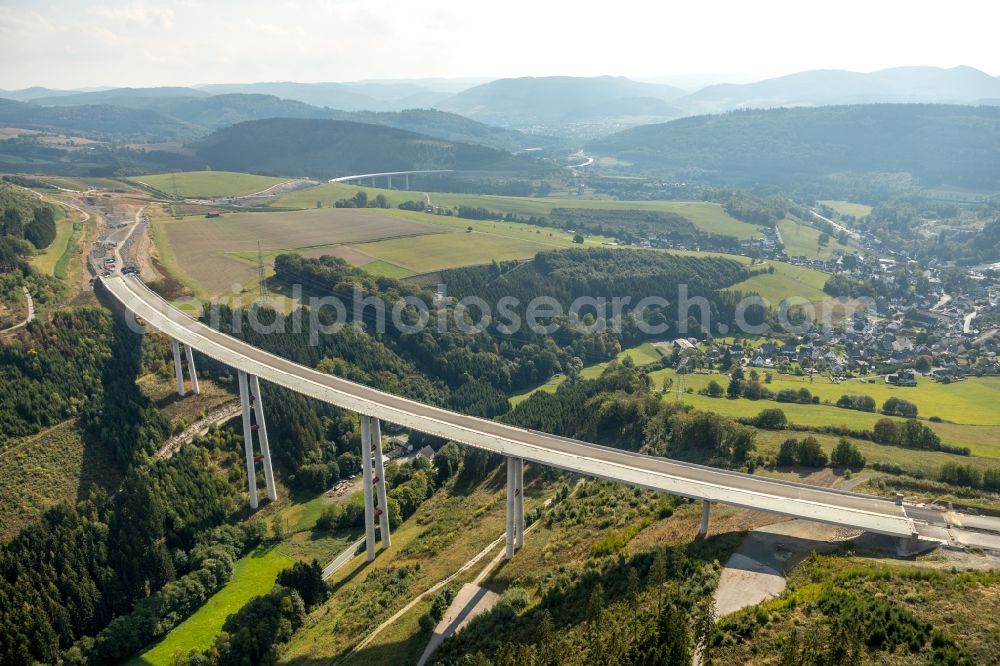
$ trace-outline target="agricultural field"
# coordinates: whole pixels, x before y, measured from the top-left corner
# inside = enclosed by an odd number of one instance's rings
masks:
[[[353,249],[414,274],[426,273],[460,266],[519,259],[529,259],[542,250],[554,249],[552,245],[539,241],[522,240],[490,234],[453,232],[449,233],[386,240],[354,245]]]
[[[870,215],[872,211],[872,207],[864,204],[859,204],[841,200],[822,200],[817,203],[825,205],[842,215],[849,215],[860,219]]]
[[[430,192],[428,195],[433,205],[448,208],[464,205],[483,208],[500,213],[510,213],[521,216],[548,216],[554,208],[586,208],[608,210],[646,210],[677,213],[689,219],[696,226],[704,231],[747,239],[761,236],[759,227],[732,218],[718,204],[693,201],[623,201],[604,199],[514,197]],[[316,187],[292,192],[278,197],[269,205],[290,208],[315,208],[317,200],[324,206],[332,206],[337,199],[352,197],[359,190],[365,191],[370,199],[382,193],[393,207],[405,201],[425,201],[424,192],[377,189],[339,183],[327,183]]]
[[[258,240],[269,258],[282,251],[298,251],[308,256],[335,254],[337,248],[352,244],[399,237],[441,233],[442,228],[413,221],[374,209],[316,209],[303,211],[278,213],[239,213],[216,218],[188,217],[177,220],[170,218],[153,218],[151,228],[160,259],[166,268],[197,296],[204,297],[229,293],[234,284],[254,286],[257,281],[256,257]]]
[[[189,216],[180,219],[153,217],[152,232],[162,264],[200,299],[230,293],[234,284],[252,291],[257,281],[257,240],[268,269],[277,253],[294,252],[306,257],[336,256],[375,275],[403,278],[413,275],[496,260],[529,259],[540,251],[580,246],[566,232],[513,222],[461,220],[452,217],[389,209],[312,209],[289,212],[236,213],[217,218]],[[607,240],[596,236],[587,238],[583,246],[599,246]]]
[[[252,174],[218,171],[168,173],[142,176],[132,179],[137,183],[146,185],[169,195],[197,198],[212,198],[253,194],[288,180],[283,178],[256,175]]]
[[[836,238],[832,237],[824,247],[819,244],[821,232],[813,227],[792,219],[787,218],[779,222],[777,226],[784,244],[787,255],[791,257],[804,256],[810,259],[824,260],[830,258],[835,250],[849,251],[849,247],[840,243]]]

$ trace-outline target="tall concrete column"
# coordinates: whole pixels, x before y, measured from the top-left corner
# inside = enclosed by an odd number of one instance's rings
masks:
[[[520,550],[524,544],[524,521],[523,498],[523,472],[524,462],[522,458],[517,458],[515,461],[515,503],[514,520],[515,542],[515,549]]]
[[[194,360],[193,351],[190,345],[185,344],[185,348],[188,367],[188,372],[191,383],[192,391],[195,395],[200,394],[200,390]]]
[[[360,415],[363,480],[364,512],[365,519],[366,541],[367,561],[373,561],[375,554],[374,503],[373,499],[372,458],[370,429],[370,420],[364,415]]]
[[[505,542],[506,548],[505,555],[506,559],[511,559],[514,554],[516,545],[515,522],[514,516],[516,508],[515,487],[515,475],[514,458],[507,456],[507,476],[506,499],[506,535]]]
[[[258,377],[250,374],[249,379],[250,392],[253,397],[252,406],[258,430],[258,437],[261,450],[268,498],[273,501],[277,499],[275,483],[269,447],[269,443]]]
[[[709,526],[709,518],[711,502],[707,500],[703,500],[701,521],[698,533],[698,537],[705,537],[707,534]]]
[[[172,348],[177,386],[178,394],[183,397],[185,395],[185,391],[179,343],[176,339],[172,339]]]
[[[379,518],[381,548],[386,550],[391,544],[391,540],[387,499],[387,493],[384,466],[384,458],[382,449],[380,420],[369,416],[370,426],[369,430],[374,456],[374,482],[376,494],[377,506],[381,511]]]
[[[251,508],[256,509],[258,505],[252,433],[248,385],[246,373],[238,370],[238,379],[242,410],[242,419],[244,435],[246,461],[249,491],[249,501]]]
[[[409,188],[409,178],[408,180],[409,175],[407,174],[405,174],[405,188],[408,192]]]
[[[387,177],[387,181],[388,187],[386,188],[392,190],[392,184],[391,175],[388,175]]]

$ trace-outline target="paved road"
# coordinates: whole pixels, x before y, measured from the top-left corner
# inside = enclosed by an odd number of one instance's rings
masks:
[[[809,211],[816,217],[832,225],[835,230],[840,231],[845,231],[849,237],[859,241],[860,237],[860,234],[824,216],[813,210]]]
[[[343,566],[357,554],[358,550],[365,541],[366,537],[362,536],[348,546],[333,560],[322,570],[322,580],[326,580],[335,572]]]
[[[829,523],[860,528],[887,535],[908,537],[916,533],[916,527],[901,506],[882,498],[743,474],[629,452],[515,427],[430,406],[313,370],[238,341],[181,313],[133,277],[112,276],[101,280],[103,287],[129,311],[145,320],[149,325],[223,363],[316,399],[420,431],[480,448],[579,473],[679,495]]]
[[[22,290],[25,297],[27,306],[27,314],[25,319],[19,323],[2,330],[0,330],[0,333],[7,333],[22,328],[32,321],[33,321],[35,316],[33,300],[27,287],[22,286]]]
[[[573,170],[591,165],[595,161],[593,157],[586,155],[581,151],[576,154],[572,157],[578,157],[585,160],[581,163],[567,166],[566,168]]]
[[[973,311],[966,314],[963,319],[963,333],[968,334],[972,334],[972,321],[977,317],[978,311]]]

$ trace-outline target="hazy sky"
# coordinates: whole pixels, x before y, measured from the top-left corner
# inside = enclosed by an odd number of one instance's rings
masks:
[[[55,0],[0,0],[0,88],[14,89],[34,85],[53,87],[187,85],[212,82],[295,81],[349,81],[374,78],[466,77],[611,74],[642,78],[696,74],[743,80],[823,67],[867,71],[901,65],[972,66],[1000,76],[1000,48],[997,44],[1000,5],[993,0],[908,1],[886,0],[843,0],[819,3],[806,0],[696,0],[692,2],[661,0],[599,2],[552,0],[349,0],[287,2],[259,0]]]

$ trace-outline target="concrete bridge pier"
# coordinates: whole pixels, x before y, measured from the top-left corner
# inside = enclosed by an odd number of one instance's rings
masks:
[[[276,489],[269,447],[269,443],[258,377],[251,374],[248,379],[252,405],[255,418],[255,423],[259,426],[258,435],[261,452],[268,498],[273,501],[277,499]],[[192,379],[194,382],[193,366],[192,364]]]
[[[524,520],[523,515],[523,458],[507,457],[507,503],[506,526],[506,550],[505,555],[506,559],[511,559],[516,551],[523,547]]]
[[[179,342],[175,339],[171,339],[175,373],[178,393],[182,398],[185,394],[185,388],[183,374],[183,370]]]
[[[257,509],[258,503],[256,480],[256,473],[253,446],[250,399],[246,372],[238,371],[238,381],[241,401],[246,463],[248,479],[249,502],[252,509]]]
[[[384,463],[384,459],[382,447],[380,420],[369,416],[370,426],[369,430],[371,441],[371,448],[374,456],[373,465],[376,509],[379,519],[379,534],[382,550],[390,548],[391,542]]]
[[[387,505],[384,463],[381,441],[381,432],[379,419],[361,414],[360,418],[365,514],[367,560],[372,561],[375,556],[375,519],[378,518],[381,548],[386,550],[391,544],[389,520]]]
[[[200,394],[200,390],[194,361],[193,350],[190,345],[185,344],[185,348],[188,368],[188,372],[191,383],[192,394]],[[255,377],[253,381],[257,381]]]
[[[373,493],[372,454],[370,440],[370,421],[368,417],[362,414],[360,418],[363,488],[365,527],[367,560],[372,561],[375,556],[374,502]]]
[[[697,536],[700,538],[704,538],[707,534],[709,526],[709,518],[711,502],[707,500],[702,500],[702,513],[700,527]]]

